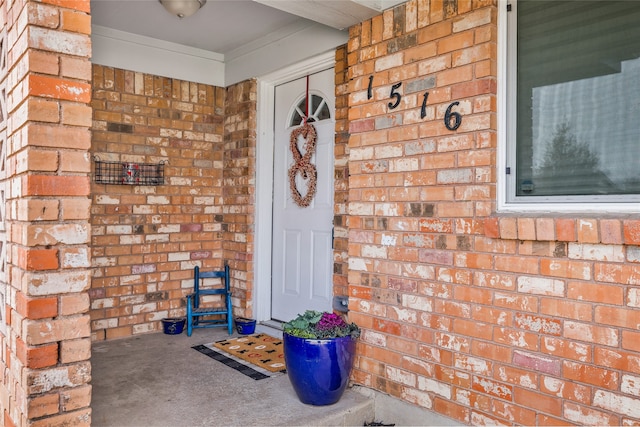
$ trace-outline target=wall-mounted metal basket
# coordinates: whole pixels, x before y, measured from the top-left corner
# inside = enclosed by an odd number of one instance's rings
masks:
[[[164,166],[165,162],[155,163],[117,162],[112,162],[102,161],[94,157],[94,182],[102,184],[129,185],[151,185],[155,186],[164,184]]]

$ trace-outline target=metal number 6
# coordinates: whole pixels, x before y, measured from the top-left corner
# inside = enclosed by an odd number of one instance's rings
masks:
[[[451,111],[454,106],[459,105],[459,101],[457,101],[450,104],[447,109],[445,113],[444,119],[444,123],[447,129],[454,130],[458,129],[462,121],[462,117],[460,113]],[[452,124],[451,122],[453,117],[454,123]]]

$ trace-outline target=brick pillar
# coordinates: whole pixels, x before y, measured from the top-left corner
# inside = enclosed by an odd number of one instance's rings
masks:
[[[520,398],[508,396],[509,405],[494,405],[497,389],[513,391],[504,374],[504,384],[481,369],[522,373],[510,353],[523,344],[501,336],[525,337],[521,330],[501,329],[503,319],[517,318],[516,313],[500,312],[500,292],[506,289],[518,262],[536,266],[539,261],[513,257],[503,263],[511,265],[492,276],[488,271],[502,263],[497,253],[510,250],[508,245],[480,238],[482,220],[495,207],[495,172],[496,2],[491,0],[410,0],[351,28],[348,45],[349,111],[349,275],[350,319],[363,328],[352,379],[361,384],[467,424],[536,424],[529,411],[510,404]],[[452,108],[464,117],[459,128],[450,129],[445,122],[446,110]],[[523,302],[528,295],[514,294],[504,298]],[[528,389],[522,391],[523,400],[535,401]],[[505,288],[492,290],[492,281]],[[545,341],[545,337],[531,338],[534,343]]]
[[[257,84],[255,80],[249,80],[228,87],[225,108],[223,192],[222,210],[223,214],[222,235],[222,242],[224,257],[231,267],[233,295],[233,305],[236,310],[235,315],[253,317],[252,303],[253,297],[253,260],[255,227],[255,181]]]
[[[88,288],[90,283],[89,170],[90,127],[91,123],[90,0],[38,2],[18,0],[2,3],[2,48],[7,50],[6,67],[2,68],[1,94],[7,110],[6,141],[2,135],[1,181],[0,190],[6,211],[2,231],[6,230],[6,244],[2,248],[2,259],[6,259],[6,266],[0,276],[0,285],[6,292],[6,316],[2,320],[4,330],[1,337],[3,378],[0,393],[0,402],[4,425],[35,426],[90,425],[90,341]]]
[[[8,303],[8,276],[6,272],[7,237],[6,214],[6,198],[8,185],[6,169],[7,129],[7,82],[8,78],[7,55],[7,9],[6,2],[0,2],[0,136],[0,350],[0,368],[2,373],[0,385],[0,423],[4,422],[5,425],[12,425],[9,415],[9,392],[16,379],[15,374],[9,370],[8,360],[7,356],[10,352],[8,348],[6,308]]]
[[[337,47],[336,53],[335,76],[335,101],[336,109],[335,113],[336,129],[334,152],[334,234],[333,295],[348,296],[348,225],[349,175],[348,167],[349,151],[349,130],[348,109],[349,87],[347,56],[347,45]]]

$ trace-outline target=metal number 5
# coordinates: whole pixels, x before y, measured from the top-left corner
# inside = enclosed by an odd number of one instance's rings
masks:
[[[390,98],[394,98],[396,99],[395,103],[390,102],[389,101],[388,106],[390,109],[394,109],[400,104],[401,100],[401,94],[395,91],[400,88],[402,84],[402,82],[398,83],[394,84],[391,89]]]

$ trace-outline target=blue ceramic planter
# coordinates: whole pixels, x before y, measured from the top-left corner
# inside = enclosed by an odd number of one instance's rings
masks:
[[[295,337],[285,333],[283,337],[285,363],[288,376],[299,399],[304,403],[318,406],[336,403],[345,391],[353,365],[356,345],[356,340],[349,337],[343,337],[331,339],[308,339]]]

